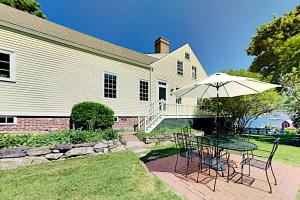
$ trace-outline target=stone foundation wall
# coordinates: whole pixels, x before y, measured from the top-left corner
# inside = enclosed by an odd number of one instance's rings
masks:
[[[14,169],[19,167],[33,164],[37,164],[51,161],[56,160],[61,160],[66,159],[71,157],[91,155],[100,154],[105,154],[111,152],[116,152],[121,151],[126,149],[124,145],[118,140],[112,140],[106,141],[105,139],[100,142],[96,143],[86,143],[71,145],[73,144],[61,144],[53,146],[38,148],[23,147],[10,149],[6,149],[0,150],[0,170]]]
[[[49,132],[61,130],[70,128],[70,118],[66,117],[46,117],[48,118],[42,117],[17,117],[17,123],[15,124],[10,124],[0,125],[0,133],[8,133],[29,132]]]
[[[114,129],[120,129],[134,131],[137,126],[138,122],[138,117],[118,117],[118,122],[115,122],[115,124],[113,126]]]

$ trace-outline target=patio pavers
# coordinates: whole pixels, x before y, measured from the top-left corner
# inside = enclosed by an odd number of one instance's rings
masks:
[[[237,164],[234,170],[232,168],[230,174],[231,174],[229,183],[227,183],[225,177],[218,176],[218,178],[215,192],[212,191],[215,172],[211,169],[211,175],[208,175],[208,170],[204,168],[199,177],[199,183],[196,182],[198,169],[198,160],[194,159],[189,169],[188,178],[185,177],[186,159],[182,157],[179,161],[176,174],[174,168],[176,160],[176,156],[172,156],[149,162],[146,165],[150,172],[166,183],[177,192],[186,198],[193,200],[204,199],[215,200],[220,199],[224,200],[229,199],[247,199],[251,200],[264,199],[271,199],[294,200],[300,185],[300,168],[295,167],[279,163],[273,162],[273,168],[277,179],[278,185],[274,185],[274,181],[270,170],[269,177],[272,184],[273,193],[269,194],[269,186],[265,175],[265,171],[253,168],[252,167],[250,176],[244,176],[244,183],[240,184],[240,168],[241,156],[235,155],[232,154],[230,159]],[[248,165],[244,169],[244,173],[248,173]]]

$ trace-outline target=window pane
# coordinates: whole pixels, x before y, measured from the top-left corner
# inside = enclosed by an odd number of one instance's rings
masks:
[[[0,123],[6,123],[6,118],[4,117],[0,117]]]
[[[12,117],[7,117],[7,123],[14,123],[14,118]]]
[[[0,61],[10,62],[10,55],[8,54],[0,53]]]
[[[183,75],[183,63],[179,61],[177,61],[177,74],[179,75]]]
[[[10,72],[5,70],[1,70],[0,68],[0,77],[5,78],[10,78]]]
[[[10,70],[10,64],[9,63],[0,61],[0,69],[5,70]]]

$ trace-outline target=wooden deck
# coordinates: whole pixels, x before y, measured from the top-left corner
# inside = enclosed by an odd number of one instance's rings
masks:
[[[215,192],[212,191],[215,171],[211,170],[211,175],[208,175],[206,168],[200,174],[198,183],[196,182],[198,169],[197,164],[198,160],[194,159],[189,168],[188,177],[185,179],[186,159],[182,157],[179,161],[176,174],[174,171],[176,156],[172,156],[149,162],[146,165],[150,172],[166,183],[178,193],[188,199],[194,200],[203,199],[216,200],[221,199],[219,200],[250,199],[248,200],[269,199],[294,200],[300,185],[300,168],[295,167],[279,163],[273,162],[273,167],[277,180],[278,184],[274,186],[274,180],[270,171],[269,176],[272,185],[273,193],[269,194],[269,186],[265,175],[265,171],[253,168],[251,168],[251,176],[244,176],[244,182],[242,185],[239,180],[240,176],[240,166],[241,156],[231,155],[231,160],[237,164],[237,168],[231,169],[230,175],[231,173],[229,184],[224,177],[218,177],[217,181],[216,190]],[[244,173],[248,172],[248,166],[245,166]]]

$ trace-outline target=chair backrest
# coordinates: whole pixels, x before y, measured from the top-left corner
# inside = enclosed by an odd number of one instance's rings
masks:
[[[274,141],[273,145],[272,150],[268,159],[267,163],[268,167],[270,166],[274,155],[277,149],[278,149],[280,137],[279,137]]]
[[[174,135],[176,147],[177,148],[179,152],[185,152],[187,149],[187,140],[188,136],[186,134],[180,133],[174,133]]]
[[[185,128],[181,128],[181,133],[184,134],[188,134],[186,135],[191,136],[191,128],[187,127],[183,127]]]

